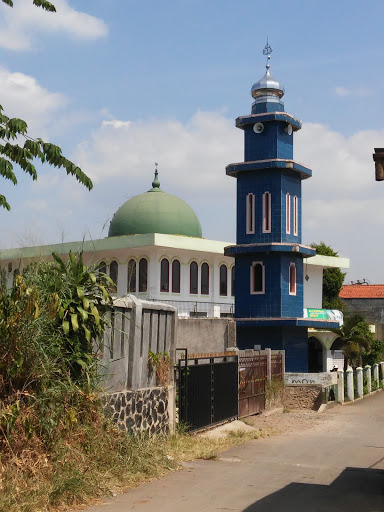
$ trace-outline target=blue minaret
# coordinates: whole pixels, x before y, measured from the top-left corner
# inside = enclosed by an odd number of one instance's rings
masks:
[[[268,43],[263,52],[267,57],[266,75],[253,85],[251,92],[254,101],[251,114],[237,118],[236,126],[244,131],[244,162],[231,164],[226,167],[226,174],[237,178],[237,245],[226,248],[225,254],[235,256],[235,313],[239,348],[252,348],[258,344],[263,348],[282,349],[286,351],[286,371],[308,371],[307,326],[322,327],[314,322],[303,318],[303,258],[315,256],[315,250],[302,244],[302,181],[311,177],[312,171],[293,160],[293,134],[301,128],[301,121],[284,111],[284,86],[270,75],[270,54],[272,50]]]

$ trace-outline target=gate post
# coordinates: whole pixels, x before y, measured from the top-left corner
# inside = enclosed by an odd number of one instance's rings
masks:
[[[267,357],[267,379],[269,383],[271,382],[272,372],[272,361],[271,357],[272,353],[271,349],[267,348],[265,350]]]
[[[349,401],[353,401],[354,399],[354,394],[353,375],[353,371],[351,368],[346,370],[347,390],[347,398]]]
[[[362,367],[357,367],[356,370],[357,390],[358,399],[363,397],[363,371]]]
[[[344,373],[342,370],[338,370],[337,373],[338,396],[338,402],[340,403],[344,403]]]

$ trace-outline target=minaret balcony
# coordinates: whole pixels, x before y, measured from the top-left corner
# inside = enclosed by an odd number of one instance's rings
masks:
[[[247,161],[248,162],[233,163],[226,166],[226,173],[228,176],[237,177],[239,174],[249,172],[270,169],[284,169],[293,171],[297,173],[301,179],[306,179],[312,177],[312,170],[293,160],[279,159],[265,159],[267,160]]]
[[[284,112],[272,112],[266,113],[253,114],[245,116],[241,116],[236,119],[236,127],[243,129],[248,125],[252,125],[258,122],[280,121],[292,125],[293,131],[297,131],[301,129],[302,125],[301,121],[289,114]]]
[[[233,256],[241,254],[245,254],[268,253],[272,252],[289,253],[293,253],[306,258],[315,256],[316,252],[312,247],[301,244],[293,243],[258,243],[254,244],[242,244],[224,247],[224,252],[225,256]]]

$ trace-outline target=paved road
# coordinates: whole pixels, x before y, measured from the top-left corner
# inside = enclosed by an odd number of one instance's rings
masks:
[[[373,512],[384,511],[384,392],[379,392],[368,398],[343,407],[339,406],[325,413],[327,420],[306,431],[252,441],[224,452],[219,461],[197,461],[189,464],[182,470],[128,492],[115,498],[110,503],[90,508],[87,512],[124,512],[128,511],[149,512],[202,512],[225,511],[248,512],[303,512]]]

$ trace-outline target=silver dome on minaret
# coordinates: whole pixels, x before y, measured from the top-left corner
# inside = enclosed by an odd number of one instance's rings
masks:
[[[285,91],[283,85],[270,74],[270,53],[272,53],[272,49],[267,42],[267,44],[263,51],[263,55],[267,55],[267,59],[266,72],[264,76],[258,81],[254,83],[251,89],[251,94],[255,101],[255,104],[268,102],[283,103],[279,100],[284,96]]]

